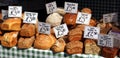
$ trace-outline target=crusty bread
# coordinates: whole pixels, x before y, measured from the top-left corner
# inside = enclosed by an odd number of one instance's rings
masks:
[[[51,48],[52,51],[55,52],[63,52],[65,48],[66,43],[65,42],[63,38],[59,38],[56,42]]]
[[[69,54],[81,54],[83,51],[83,43],[80,41],[72,41],[66,44],[66,52]]]
[[[92,12],[93,11],[89,8],[84,8],[80,11],[82,12],[91,14]]]
[[[46,50],[46,49],[50,49],[55,42],[56,42],[56,39],[53,35],[49,34],[50,35],[40,34],[42,35],[38,35],[35,40],[34,45],[35,48]]]
[[[85,45],[85,54],[95,54],[99,55],[100,51],[100,47],[97,46],[95,41],[91,39],[86,39],[84,43]]]
[[[21,38],[23,37],[19,38],[18,44],[18,48],[23,49],[32,47],[32,45],[35,39],[34,35],[33,37],[29,38]]]
[[[5,20],[4,21],[1,25],[1,29],[3,30],[16,31],[20,31],[21,27],[21,19],[19,18],[9,18]]]
[[[2,46],[8,47],[12,47],[16,45],[17,44],[17,40],[18,32],[9,32],[11,33],[6,33],[3,35],[3,39],[1,41]]]
[[[20,32],[20,36],[30,37],[35,35],[35,25],[31,24],[24,24],[21,29]]]

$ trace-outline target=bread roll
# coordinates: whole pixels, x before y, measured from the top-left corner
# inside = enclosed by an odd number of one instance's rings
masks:
[[[30,37],[35,35],[35,25],[31,24],[24,24],[21,29],[20,32],[20,36]]]
[[[3,35],[3,39],[1,40],[1,44],[6,47],[12,47],[16,45],[17,44],[17,40],[18,32],[9,32],[11,33],[6,33]]]
[[[92,13],[92,10],[89,8],[84,8],[80,11],[82,12],[90,14]]]
[[[88,25],[92,26],[96,26],[97,22],[95,18],[91,18],[90,20],[90,24]]]
[[[69,54],[81,54],[83,51],[82,52],[83,48],[83,43],[79,41],[72,41],[66,44],[66,52]]]
[[[35,40],[34,45],[35,48],[46,50],[51,48],[51,47],[56,41],[56,39],[53,35],[49,34],[51,35],[40,34],[42,35],[38,35]]]
[[[23,38],[21,37],[18,42],[18,48],[23,49],[32,47],[32,45],[35,39],[34,35],[33,37],[29,38]]]
[[[77,28],[70,30],[68,36],[69,36],[68,40],[71,41],[75,41],[82,40],[82,35],[83,33],[81,29],[80,28]]]
[[[60,39],[56,40],[56,42],[51,48],[53,52],[63,52],[66,44],[63,38],[58,38]]]
[[[80,24],[82,25],[77,25],[76,28],[78,28],[82,30],[83,32],[85,27],[86,26],[88,25]]]
[[[65,15],[66,13],[64,9],[64,8],[61,7],[61,9],[59,6],[55,12],[60,14],[61,15]]]
[[[19,18],[9,18],[5,20],[4,21],[1,25],[1,29],[3,30],[16,31],[20,31],[21,27],[21,19]]]
[[[56,13],[52,13],[54,14],[51,14],[47,17],[46,22],[47,23],[51,24],[52,27],[57,26],[61,24],[63,18],[60,14]]]
[[[77,15],[78,14],[66,13],[64,16],[63,22],[67,24],[68,25],[76,25],[76,21]]]
[[[85,43],[85,54],[95,54],[99,55],[100,51],[100,47],[97,46],[94,40],[90,39],[86,39],[88,40],[85,40],[84,45]]]
[[[110,48],[104,47],[102,51],[102,55],[106,58],[115,58],[115,57],[117,54],[119,49],[115,48]]]

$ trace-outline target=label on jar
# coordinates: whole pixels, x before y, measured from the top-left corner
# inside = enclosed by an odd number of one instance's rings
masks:
[[[108,35],[104,35],[100,34],[98,40],[98,45],[106,47],[113,47],[114,43],[112,42],[114,41],[112,36]]]
[[[38,13],[34,12],[24,12],[24,16],[23,23],[31,23],[36,24],[38,18],[36,17],[38,17]]]
[[[2,19],[4,20],[8,18],[8,10],[1,10],[2,14]]]
[[[70,13],[77,13],[78,9],[78,3],[66,2],[65,1],[64,8],[65,12]]]
[[[9,6],[8,9],[8,17],[21,17],[22,15],[22,6]]]
[[[57,26],[53,28],[53,29],[55,33],[56,38],[57,38],[67,35],[69,31],[67,25],[66,24],[62,24],[62,25]]]
[[[98,36],[100,32],[100,28],[98,27],[86,26],[85,27],[84,34],[84,38],[97,39],[98,39]]]
[[[91,14],[80,12],[79,11],[77,16],[76,23],[79,24],[84,24],[89,25],[90,20],[91,18]]]
[[[55,12],[57,9],[56,1],[52,1],[54,2],[47,3],[46,6],[47,14],[49,14]]]
[[[38,25],[38,29],[39,33],[48,34],[50,34],[51,26],[50,24],[42,22],[39,22]]]

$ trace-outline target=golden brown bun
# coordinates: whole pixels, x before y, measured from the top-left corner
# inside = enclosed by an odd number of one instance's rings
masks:
[[[19,18],[9,18],[5,20],[4,21],[1,26],[1,29],[4,30],[17,31],[19,31],[21,28],[21,19]]]
[[[66,52],[69,54],[80,54],[84,51],[82,51],[83,47],[83,43],[79,41],[72,41],[66,44]]]
[[[3,39],[5,38],[2,36],[0,36],[0,41]]]
[[[6,47],[12,47],[16,45],[17,44],[17,40],[18,32],[9,32],[11,33],[6,33],[2,36],[5,37],[1,40],[1,44]]]
[[[64,16],[63,22],[67,24],[68,25],[76,25],[76,22],[77,14],[66,13]]]
[[[82,12],[91,14],[92,12],[93,11],[89,8],[84,8],[80,11]]]
[[[23,38],[21,37],[18,42],[18,48],[25,49],[23,48],[28,48],[32,47],[32,45],[35,39],[34,35],[33,37],[29,38]]]
[[[35,25],[31,24],[24,24],[21,29],[20,34],[20,36],[30,37],[35,35]]]
[[[51,48],[53,52],[63,52],[66,44],[63,38],[59,38],[56,42]]]
[[[86,39],[88,40],[85,40],[84,45],[85,43],[85,53],[88,54],[99,54],[100,52],[100,47],[97,46],[94,40],[90,39]]]
[[[92,26],[96,26],[97,22],[96,19],[92,18],[90,20],[90,24],[88,25]]]
[[[115,48],[110,48],[104,47],[102,51],[102,55],[106,58],[115,58],[115,56],[116,56],[119,49]]]
[[[82,35],[83,33],[81,29],[80,28],[77,28],[73,29],[69,31],[69,35],[67,36],[69,36],[68,40],[71,41],[75,41],[82,40]]]
[[[34,47],[40,49],[47,50],[45,49],[50,49],[52,45],[56,42],[56,39],[53,35],[49,34],[51,35],[40,34],[42,35],[38,35],[34,43]]]

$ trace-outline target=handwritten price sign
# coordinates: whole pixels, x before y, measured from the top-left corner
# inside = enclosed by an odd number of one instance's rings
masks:
[[[8,18],[8,10],[1,10],[2,14],[2,18],[3,20]]]

